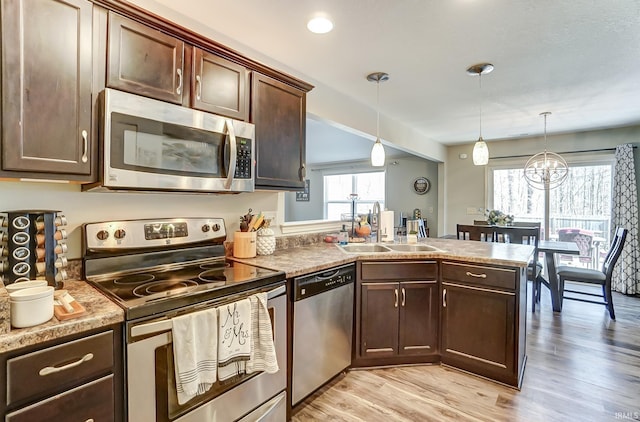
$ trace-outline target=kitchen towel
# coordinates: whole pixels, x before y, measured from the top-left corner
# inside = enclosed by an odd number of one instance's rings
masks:
[[[245,371],[245,363],[249,360],[251,351],[251,303],[249,298],[218,307],[219,318],[218,355],[218,380],[224,381],[244,373]]]
[[[216,382],[217,370],[217,354],[218,338],[217,333],[218,327],[216,307],[206,310],[175,317],[172,320],[172,330],[174,362],[178,403],[182,405],[197,395],[203,394]]]
[[[246,373],[251,373],[261,371],[268,373],[273,373],[277,372],[279,368],[276,356],[275,346],[273,340],[273,332],[271,320],[267,305],[267,293],[261,293],[250,296],[252,317],[251,357],[246,364]]]

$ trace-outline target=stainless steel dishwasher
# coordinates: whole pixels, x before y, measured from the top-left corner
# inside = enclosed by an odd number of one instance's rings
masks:
[[[351,359],[354,302],[354,290],[355,268],[353,263],[316,273],[294,278],[294,310],[292,388],[292,405],[296,404],[350,365]]]

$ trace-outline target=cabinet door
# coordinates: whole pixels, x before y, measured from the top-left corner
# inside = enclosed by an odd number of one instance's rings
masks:
[[[252,76],[252,83],[251,120],[255,125],[256,147],[256,188],[293,190],[303,188],[305,176],[305,134],[306,94],[302,91],[263,75],[254,72]]]
[[[385,357],[397,355],[398,351],[398,332],[400,295],[398,283],[361,283],[361,309],[360,322],[361,328],[360,357]]]
[[[249,73],[246,68],[198,48],[193,48],[193,67],[191,89],[192,107],[197,109],[222,115],[241,120],[248,120],[249,86]]]
[[[72,180],[89,181],[91,169],[89,156],[91,125],[92,25],[92,3],[84,0],[2,0],[2,170],[53,174],[70,176],[65,178]]]
[[[114,375],[109,375],[102,378],[37,403],[6,415],[6,422],[57,421],[84,421],[105,422],[117,420],[114,414]]]
[[[184,52],[184,43],[179,40],[168,35],[131,20],[109,12],[109,38],[107,58],[107,86],[165,101],[181,104],[184,85],[184,70],[183,66]]]
[[[400,282],[400,312],[399,335],[399,355],[417,355],[436,354],[438,350],[439,302],[439,294],[437,281]]]
[[[512,384],[515,374],[516,361],[515,356],[515,312],[516,300],[515,293],[474,286],[468,286],[452,283],[442,283],[442,325],[441,334],[442,362],[463,369],[503,382]]]

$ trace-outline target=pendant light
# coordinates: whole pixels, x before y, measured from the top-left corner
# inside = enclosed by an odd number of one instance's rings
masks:
[[[484,165],[488,164],[489,157],[489,153],[487,145],[482,137],[482,99],[481,97],[480,104],[479,137],[474,146],[473,151],[473,161],[474,165]],[[489,63],[479,63],[481,64],[472,65],[466,70],[469,75],[474,76],[479,76],[479,80],[480,94],[482,90],[481,79],[482,75],[490,73],[495,67]]]
[[[529,159],[525,165],[524,172],[524,176],[528,184],[532,187],[538,189],[552,189],[562,184],[567,177],[569,172],[567,162],[558,154],[547,151],[547,116],[551,114],[550,112],[544,112],[539,114],[544,117],[544,140],[545,146],[544,151],[536,154]]]
[[[380,140],[379,133],[379,118],[380,114],[379,107],[379,87],[380,83],[388,80],[390,76],[386,73],[380,72],[376,72],[368,75],[367,80],[371,82],[376,82],[377,86],[377,117],[376,136],[376,140],[372,148],[371,153],[371,165],[375,167],[379,167],[384,166],[385,160],[385,153],[384,148]]]

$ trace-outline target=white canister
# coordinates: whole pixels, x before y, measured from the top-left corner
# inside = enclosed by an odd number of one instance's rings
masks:
[[[256,250],[258,255],[269,255],[275,253],[276,243],[275,235],[273,230],[269,228],[263,228],[257,231],[257,237]]]
[[[9,294],[10,300],[10,311],[11,325],[16,328],[23,328],[38,325],[47,322],[53,317],[54,309],[54,288],[50,286],[34,287],[19,290]]]

